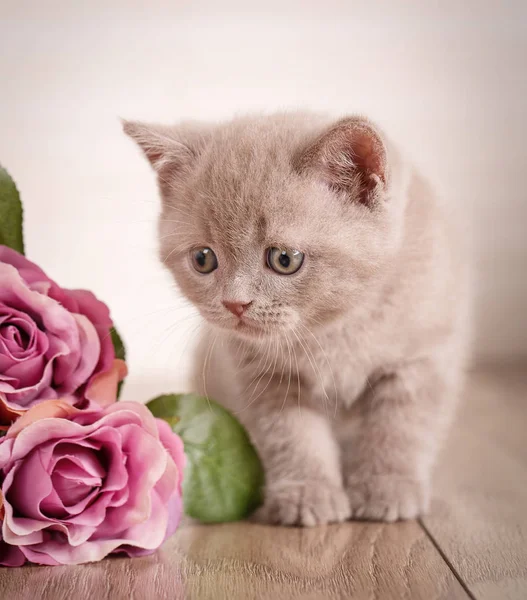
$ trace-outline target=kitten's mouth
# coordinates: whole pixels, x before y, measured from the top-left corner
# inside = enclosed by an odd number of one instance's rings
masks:
[[[267,325],[258,322],[244,316],[231,326],[231,331],[232,331],[241,336],[248,338],[256,338],[260,339],[272,334],[273,329]]]
[[[210,319],[210,322],[222,329],[230,331],[245,337],[256,337],[261,338],[272,334],[278,330],[270,324],[263,324],[244,316],[235,320],[235,322],[232,320],[219,321],[215,319]]]
[[[245,319],[239,319],[234,328],[234,329],[238,331],[249,332],[260,333],[265,330],[260,326],[257,325],[253,322],[249,321]]]

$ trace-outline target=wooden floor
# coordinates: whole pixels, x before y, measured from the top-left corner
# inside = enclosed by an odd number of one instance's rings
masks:
[[[26,567],[18,569],[0,569],[0,598],[11,599],[117,600],[165,598],[175,600],[186,598],[203,600],[290,599],[438,599],[527,600],[527,369],[523,369],[489,369],[471,376],[463,407],[437,470],[435,499],[431,514],[421,522],[409,522],[390,525],[354,523],[310,529],[274,528],[242,523],[213,526],[186,525],[154,556],[141,559],[115,559],[78,567]]]

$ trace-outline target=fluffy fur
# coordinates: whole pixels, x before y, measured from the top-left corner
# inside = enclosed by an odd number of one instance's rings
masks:
[[[384,134],[363,117],[351,117],[335,122],[313,114],[282,114],[265,117],[241,118],[222,124],[187,123],[171,127],[125,122],[125,131],[138,142],[157,173],[163,207],[160,223],[161,256],[184,294],[202,313],[205,323],[196,361],[194,388],[220,401],[244,422],[267,470],[265,502],[255,517],[265,522],[308,526],[357,518],[389,521],[417,517],[429,506],[431,468],[459,396],[466,351],[468,316],[467,273],[459,238],[425,181],[404,160]],[[295,275],[280,276],[266,266],[265,251],[270,247],[297,249],[306,254],[302,268]],[[196,247],[212,247],[218,259],[218,269],[205,276],[193,269],[188,253]],[[226,300],[250,304],[242,318],[230,313],[223,304]]]

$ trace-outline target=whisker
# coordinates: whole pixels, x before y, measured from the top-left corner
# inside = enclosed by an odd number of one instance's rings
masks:
[[[300,400],[301,398],[301,388],[300,381],[299,366],[296,351],[295,345],[293,343],[292,345],[295,362],[297,375],[297,402],[300,419],[302,417],[301,404]]]
[[[257,396],[245,406],[243,410],[244,410],[250,406],[254,403],[264,394],[272,380],[274,376],[275,371],[278,357],[278,343],[277,346],[275,355],[275,359],[273,365],[273,369],[269,378],[266,384]],[[260,382],[263,375],[262,376],[255,386],[253,392],[252,396],[256,390]],[[248,399],[251,400],[251,398]]]
[[[210,345],[204,361],[202,374],[204,394],[206,398],[208,403],[209,409],[212,413],[212,406],[210,402],[210,398],[207,390],[206,377],[206,371],[214,346],[219,334],[216,333],[214,338]]]
[[[167,255],[162,261],[163,264],[166,265],[167,261],[170,257],[170,256],[176,252],[180,253],[181,252],[188,249],[188,245],[182,245],[178,246],[175,246]]]
[[[279,419],[282,413],[286,403],[289,393],[291,382],[292,360],[291,343],[287,334],[286,333],[285,337],[288,349],[289,358],[288,377],[288,382],[286,390],[279,413],[278,412],[277,420]]]
[[[171,306],[148,313],[145,315],[139,315],[125,319],[120,319],[116,325],[119,329],[126,329],[126,334],[130,335],[135,333],[139,330],[144,330],[145,326],[145,321],[141,319],[151,319],[159,314],[166,314],[172,311],[175,312],[187,307]],[[132,329],[128,328],[128,324],[140,320],[140,323]],[[109,332],[103,337],[103,342],[112,334]],[[184,319],[195,315],[187,315],[181,318]]]
[[[242,397],[258,378],[262,376],[265,372],[268,358],[270,354],[270,346],[266,343],[266,349],[265,354],[260,352],[260,360],[256,369],[257,375],[253,378],[252,378],[250,382],[244,390],[241,395]],[[263,361],[264,367],[260,371],[260,366]]]
[[[282,363],[282,368],[278,387],[280,387],[282,382],[285,369],[285,360],[283,360]],[[284,354],[283,350],[282,341],[280,337],[278,339],[280,343],[280,357],[284,358]]]
[[[180,220],[171,219],[167,219],[161,218],[157,220],[159,221],[157,222],[168,223],[173,223],[187,225],[193,225],[189,222]]]
[[[197,315],[188,315],[181,318],[174,322],[165,329],[165,336],[159,341],[155,345],[150,351],[152,355],[156,354],[162,346],[181,324],[184,323],[192,318],[196,318]]]
[[[244,341],[241,337],[238,341],[238,345],[235,352],[235,356],[238,356],[238,363],[236,367],[237,372],[240,369],[242,362],[245,358],[249,352],[249,348],[248,344],[246,345],[245,346],[243,354],[240,354]]]
[[[256,368],[257,374],[254,378],[252,378],[250,382],[247,386],[242,393],[242,395],[245,394],[254,381],[257,379],[261,372],[260,369],[262,362],[264,362],[264,355],[267,360],[267,354],[269,349],[266,341],[266,353],[260,352],[255,352],[253,357],[249,363],[243,368],[247,371],[259,355],[260,359]]]
[[[328,414],[327,402],[330,400],[325,388],[322,376],[316,364],[316,359],[308,349],[302,342],[300,338],[294,329],[291,330],[295,336],[307,357],[312,369],[315,376],[320,382],[323,391],[324,397],[324,405],[326,417]]]
[[[334,374],[332,367],[326,352],[319,341],[311,330],[304,324],[300,323],[300,324],[311,336],[315,340],[324,357],[329,368],[332,379],[335,395],[335,401],[334,418],[336,418],[338,407],[338,391]]]
[[[186,337],[187,338],[181,351],[181,356],[184,356],[188,352],[188,348],[191,342],[195,339],[196,335],[201,329],[202,322],[201,318],[193,327],[191,331],[189,331]],[[172,362],[172,358],[174,353],[175,346],[173,345],[166,356],[164,364],[166,366]]]

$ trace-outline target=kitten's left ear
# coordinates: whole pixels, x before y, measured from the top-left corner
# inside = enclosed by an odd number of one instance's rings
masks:
[[[169,167],[176,171],[185,169],[191,162],[194,157],[194,152],[190,147],[181,142],[174,127],[123,120],[123,128],[124,132],[137,142],[140,147],[156,172],[160,173],[164,168]]]
[[[358,202],[368,207],[372,208],[385,197],[389,183],[389,173],[386,148],[380,133],[375,126],[363,117],[350,117],[339,121],[312,143],[299,157],[297,166],[300,171],[310,171],[319,177],[334,190],[345,193],[350,202]]]

